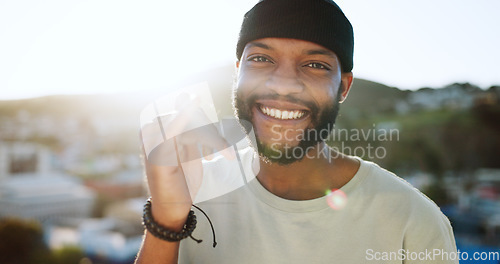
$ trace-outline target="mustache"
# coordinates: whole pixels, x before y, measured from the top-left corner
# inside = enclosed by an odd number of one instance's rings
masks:
[[[249,106],[255,105],[257,100],[259,99],[270,100],[276,100],[283,101],[306,106],[313,113],[317,113],[319,112],[319,108],[316,103],[298,98],[292,95],[284,95],[286,96],[276,94],[272,94],[258,95],[255,94],[250,96],[247,100]]]

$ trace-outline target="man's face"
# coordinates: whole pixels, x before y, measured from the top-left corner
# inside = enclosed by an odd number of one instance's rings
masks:
[[[260,154],[269,160],[283,164],[288,164],[300,159],[305,155],[304,151],[325,139],[324,133],[321,138],[319,133],[310,133],[314,130],[328,133],[332,129],[338,112],[339,104],[346,96],[352,80],[352,73],[342,73],[338,58],[333,52],[317,44],[303,40],[274,38],[267,38],[254,41],[247,44],[240,60],[237,65],[239,69],[235,93],[234,104],[239,119],[250,121],[253,125]]]

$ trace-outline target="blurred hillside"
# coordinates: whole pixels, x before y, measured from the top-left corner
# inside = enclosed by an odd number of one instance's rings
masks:
[[[344,144],[353,148],[369,144],[384,147],[387,153],[383,158],[361,156],[374,160],[390,170],[409,175],[413,171],[426,171],[439,176],[448,171],[466,172],[481,168],[500,168],[499,158],[500,154],[500,86],[494,86],[485,90],[468,83],[454,84],[438,89],[425,88],[415,91],[405,91],[392,87],[362,79],[356,79],[346,102],[342,104],[337,126],[340,129],[361,129],[379,131],[394,129],[398,131],[398,138],[391,140],[347,140]],[[50,96],[26,100],[0,101],[0,140],[7,141],[24,140],[48,144],[54,148],[63,146],[76,137],[95,144],[94,150],[100,152],[138,152],[139,113],[154,97],[139,93],[128,94],[65,96]],[[208,82],[219,116],[232,116],[231,97],[231,89],[234,78],[233,66],[226,66],[200,75],[177,87],[204,81]]]

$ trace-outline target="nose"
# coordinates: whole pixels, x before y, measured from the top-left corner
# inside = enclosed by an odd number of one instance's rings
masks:
[[[296,94],[302,92],[304,88],[304,84],[300,79],[299,70],[291,63],[279,63],[275,68],[270,75],[266,83],[266,87],[274,92],[279,95],[286,96],[284,95]]]

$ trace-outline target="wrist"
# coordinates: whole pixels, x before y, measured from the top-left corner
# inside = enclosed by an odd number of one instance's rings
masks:
[[[176,230],[171,227],[164,224],[159,223],[155,218],[152,213],[152,204],[151,199],[149,199],[144,206],[143,217],[143,224],[149,233],[158,238],[162,240],[172,242],[176,242],[181,240],[191,235],[196,226],[197,220],[193,210],[190,211],[185,222],[181,226],[180,230]],[[197,240],[197,242],[201,242],[201,240]],[[170,223],[175,226],[176,224]]]
[[[190,208],[185,209],[181,210],[175,207],[178,206],[172,206],[166,207],[152,203],[151,210],[151,214],[157,223],[165,227],[175,231],[181,231],[188,218]]]

